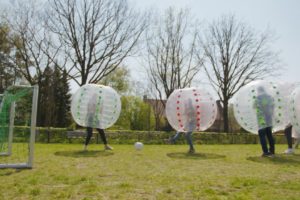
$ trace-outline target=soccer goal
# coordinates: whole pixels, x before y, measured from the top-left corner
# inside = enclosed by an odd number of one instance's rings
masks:
[[[10,86],[0,97],[0,168],[32,168],[33,162],[34,151],[36,120],[37,110],[38,90],[38,86],[23,86],[20,85],[16,86]]]

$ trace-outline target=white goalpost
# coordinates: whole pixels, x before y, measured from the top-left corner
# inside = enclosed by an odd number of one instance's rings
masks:
[[[0,97],[0,168],[32,168],[33,164],[34,150],[35,137],[36,127],[37,107],[38,95],[38,86],[23,86],[19,85],[9,87]],[[22,126],[23,133],[19,133],[20,129],[16,131],[17,126]],[[15,121],[16,115],[20,122]],[[32,105],[29,106],[25,103],[29,103]],[[27,126],[30,126],[29,130]]]

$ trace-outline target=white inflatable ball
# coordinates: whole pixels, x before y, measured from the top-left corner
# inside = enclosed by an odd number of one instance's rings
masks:
[[[300,136],[300,86],[298,86],[291,94],[290,98],[289,105],[290,120],[292,125],[293,125],[292,132],[293,134],[291,135],[295,138],[299,138]]]
[[[142,150],[143,148],[143,143],[139,142],[136,142],[134,145],[135,149],[138,150]]]
[[[240,126],[251,133],[258,134],[258,130],[264,128],[272,126],[274,132],[282,129],[286,124],[286,120],[284,118],[284,108],[283,97],[279,89],[278,85],[274,84],[274,83],[261,80],[257,80],[259,81],[254,81],[244,86],[238,91],[234,97],[234,115],[236,119]]]
[[[216,118],[217,114],[217,109],[216,102],[210,93],[203,89],[199,88],[185,88],[183,89],[178,89],[173,92],[169,97],[166,104],[166,114],[168,121],[173,128],[177,131],[183,132],[196,131],[203,131],[209,128],[214,122]]]
[[[292,112],[290,111],[291,107],[290,101],[292,92],[299,86],[299,83],[295,82],[279,82],[277,83],[278,87],[278,91],[279,89],[281,96],[282,94],[283,102],[283,120],[282,127],[278,127],[278,129],[283,130],[285,129],[288,124],[291,124],[291,114]]]
[[[99,85],[95,84],[86,84],[77,90],[72,96],[71,109],[72,116],[76,123],[80,125],[80,126],[96,128],[105,129],[113,125],[117,120],[120,114],[121,108],[121,102],[120,97],[115,90],[108,86]]]

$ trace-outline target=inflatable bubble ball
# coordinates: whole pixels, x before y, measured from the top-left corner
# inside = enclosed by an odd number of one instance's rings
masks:
[[[120,114],[121,108],[121,102],[120,97],[114,89],[108,86],[93,84],[86,84],[78,89],[72,96],[71,107],[71,113],[73,118],[78,125],[86,127],[105,129],[113,125],[117,120]]]
[[[285,127],[288,116],[284,116],[284,101],[283,96],[278,85],[272,82],[262,81],[264,80],[257,80],[259,81],[254,81],[244,86],[237,92],[233,98],[234,100],[234,115],[236,119],[240,126],[251,133],[258,134],[258,130],[264,128],[272,126],[274,132],[275,131],[281,130]]]
[[[183,89],[178,89],[173,92],[169,97],[166,104],[166,114],[168,121],[173,128],[177,131],[182,132],[199,131],[203,131],[209,128],[214,122],[216,118],[217,114],[217,109],[216,102],[212,95],[204,89],[198,88],[185,88]]]
[[[300,86],[296,87],[291,94],[289,101],[289,114],[291,125],[293,125],[293,137],[298,138],[300,137]]]

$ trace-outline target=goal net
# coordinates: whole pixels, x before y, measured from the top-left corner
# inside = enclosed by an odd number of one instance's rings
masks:
[[[32,168],[35,137],[36,116],[37,112],[38,86],[10,86],[0,97],[0,168]]]

